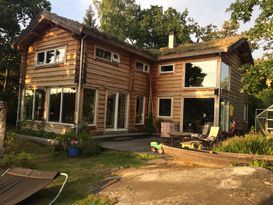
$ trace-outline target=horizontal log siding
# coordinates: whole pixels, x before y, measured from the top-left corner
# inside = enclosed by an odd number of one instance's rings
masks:
[[[26,86],[30,87],[53,86],[63,86],[74,85],[76,61],[79,54],[80,41],[73,37],[71,33],[57,27],[53,27],[45,31],[43,35],[29,47],[28,51],[27,60],[27,64],[25,80]],[[66,46],[66,60],[64,64],[56,65],[41,66],[37,67],[35,65],[35,57],[36,51],[59,47]]]
[[[247,129],[247,127],[246,123],[243,118],[244,116],[244,106],[247,102],[247,96],[239,91],[242,89],[241,76],[241,72],[239,68],[242,66],[239,54],[234,52],[234,53],[222,56],[222,61],[231,67],[231,71],[230,92],[224,97],[227,99],[235,106],[234,114],[234,118],[238,124],[238,128],[239,130],[243,130]]]
[[[135,64],[136,56],[132,55],[127,52],[117,48],[111,47],[99,41],[88,38],[86,42],[86,84],[88,86],[98,89],[99,94],[97,114],[97,121],[96,126],[93,131],[98,134],[105,132],[105,120],[106,108],[107,92],[115,91],[123,93],[129,94],[128,132],[132,132],[143,131],[145,126],[135,126],[135,99],[136,95],[146,96],[146,107],[145,111],[147,112],[148,97],[149,87],[149,75],[135,70]],[[111,51],[120,55],[120,63],[118,64],[113,63],[105,61],[101,59],[95,59],[95,46]]]

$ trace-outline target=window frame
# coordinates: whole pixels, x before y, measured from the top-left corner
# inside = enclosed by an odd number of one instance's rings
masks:
[[[170,118],[168,119],[173,118],[173,97],[164,97],[160,96],[162,97],[158,97],[157,102],[157,114],[158,118]],[[171,101],[171,109],[170,116],[161,116],[160,113],[160,100],[161,100],[164,99],[170,99]]]
[[[52,48],[37,50],[35,54],[35,67],[41,67],[45,66],[54,65],[64,64],[66,61],[67,46],[65,45],[66,46],[61,46]],[[64,60],[60,62],[56,62],[56,50],[58,50],[59,49],[64,49]],[[52,51],[50,50],[54,50],[54,63],[46,63],[47,53],[48,51]],[[40,53],[44,53],[44,63],[42,64],[38,64],[38,54]]]
[[[162,74],[168,74],[176,72],[175,71],[175,64],[163,64],[159,65],[159,73]],[[165,66],[172,66],[173,67],[172,71],[162,71],[162,67],[164,67]]]
[[[223,89],[230,91],[231,87],[231,66],[226,63],[222,61],[221,60],[220,67],[220,78],[219,76],[220,82],[220,88]],[[222,68],[222,64],[226,64],[224,65],[228,66],[228,82],[229,82],[227,90],[226,88],[222,88],[221,85],[221,80]]]
[[[220,64],[219,64],[220,62],[218,58],[207,58],[205,59],[200,59],[188,60],[183,62],[183,73],[182,78],[183,76],[182,88],[191,90],[202,89],[214,89],[221,85],[219,85],[220,80],[220,76],[218,77],[219,74]],[[186,80],[186,64],[189,63],[208,62],[206,61],[216,61],[215,76],[215,86],[213,87],[189,87],[185,86]]]
[[[95,106],[94,111],[95,109],[94,116],[94,123],[88,123],[87,126],[96,126],[97,118],[97,112],[98,104],[99,100],[98,102],[99,93],[98,89],[86,87],[84,87],[83,90],[82,98],[81,109],[81,122],[83,122],[82,120],[83,112],[83,108],[84,96],[84,92],[85,88],[87,90],[91,90],[95,91],[95,100],[94,104]]]
[[[23,96],[22,105],[21,109],[22,109],[20,120],[21,118],[21,121],[26,121],[43,122],[45,119],[45,115],[46,109],[45,111],[46,100],[46,96],[47,90],[43,88],[39,88],[33,89],[29,88],[25,88],[23,92]],[[35,118],[35,112],[36,96],[36,90],[44,90],[45,94],[44,110],[43,117],[44,120],[37,120],[33,119]],[[24,119],[25,116],[24,115],[25,98],[26,90],[32,90],[33,94],[32,101],[32,108],[31,119]]]
[[[145,108],[146,98],[145,96],[137,95],[135,97],[135,104],[136,102],[135,109],[135,125],[144,125],[145,123]],[[140,123],[137,123],[136,121],[136,117],[137,103],[136,104],[137,100],[137,97],[141,97],[143,100],[142,116],[142,119]]]
[[[141,72],[148,73],[150,72],[150,65],[147,64],[141,61],[137,60],[135,62],[135,68],[136,70]],[[142,65],[142,70],[138,69],[136,65],[137,63],[141,63],[143,66]],[[145,70],[145,66],[147,66],[148,70],[146,72]]]
[[[116,53],[102,47],[96,46],[95,47],[94,53],[95,59],[98,59],[108,62],[115,64],[120,64],[120,54]],[[102,50],[105,51],[110,52],[111,54],[111,60],[109,60],[105,58],[97,56],[97,48]],[[117,55],[118,56],[117,61],[113,61],[114,58],[115,60],[114,55]]]
[[[76,103],[77,95],[77,91],[75,87],[50,87],[49,89],[48,87],[47,110],[47,117],[46,122],[51,124],[68,125],[74,125],[74,123],[66,123],[62,122],[63,106],[63,89],[67,88],[74,89],[75,89],[76,93],[75,91],[75,106],[73,114],[74,112],[74,122],[75,120]],[[49,115],[50,117],[50,90],[52,89],[62,89],[60,102],[60,106],[59,111],[60,109],[59,117],[59,121],[57,122],[48,120],[50,119]]]

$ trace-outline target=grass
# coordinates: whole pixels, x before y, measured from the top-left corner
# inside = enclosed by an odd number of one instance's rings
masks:
[[[265,136],[259,134],[255,135],[254,134],[250,134],[243,137],[234,137],[224,141],[223,143],[213,149],[215,150],[213,151],[224,152],[243,153],[250,154],[271,155],[273,155],[273,137],[269,136],[265,137]]]
[[[69,176],[68,182],[59,198],[55,204],[62,205],[72,204],[73,205],[81,205],[85,204],[92,205],[100,205],[113,204],[114,202],[109,199],[95,195],[90,193],[90,187],[98,183],[103,179],[110,176],[113,170],[130,167],[134,167],[142,165],[150,159],[155,158],[151,155],[147,154],[128,153],[113,151],[104,151],[99,155],[87,158],[82,157],[76,158],[70,158],[63,152],[54,152],[52,147],[38,144],[30,141],[17,139],[7,138],[5,158],[14,159],[4,165],[11,167],[12,166],[20,166],[43,170],[53,170],[67,173]],[[62,177],[59,177],[49,186],[28,199],[23,204],[31,204],[36,205],[46,204],[53,199],[59,188],[62,182]],[[23,157],[17,159],[23,152]]]

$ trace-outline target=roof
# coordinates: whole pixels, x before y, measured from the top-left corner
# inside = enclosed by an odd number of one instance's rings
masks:
[[[217,39],[205,42],[197,43],[192,43],[180,45],[172,49],[166,48],[162,48],[158,50],[152,50],[150,51],[156,55],[158,60],[164,60],[172,58],[190,57],[210,54],[221,53],[228,53],[232,52],[240,47],[242,47],[241,48],[242,53],[244,49],[245,55],[245,61],[252,62],[253,60],[251,54],[250,48],[248,44],[247,39],[241,36],[233,36],[235,37],[231,37],[222,39]]]
[[[21,48],[21,45],[27,45],[37,37],[41,31],[46,27],[50,25],[54,24],[59,27],[69,31],[76,35],[82,36],[87,35],[94,38],[98,39],[128,51],[151,60],[153,60],[152,54],[146,50],[138,48],[128,43],[122,41],[110,34],[105,32],[102,32],[96,29],[92,28],[88,28],[82,24],[76,21],[62,17],[54,13],[47,11],[42,11],[24,31],[22,31],[18,38],[14,41],[13,46],[19,49]],[[30,36],[33,37],[34,38],[30,38]]]
[[[59,16],[56,14],[47,11],[43,11],[38,15],[27,29],[24,30],[16,40],[12,46],[16,47],[20,49],[21,45],[27,45],[37,37],[42,30],[49,25],[55,24],[55,25],[71,32],[76,35],[82,36],[86,35],[102,41],[114,46],[121,48],[130,52],[151,60],[163,60],[203,55],[219,53],[228,53],[240,48],[242,54],[243,62],[248,63],[253,63],[253,60],[247,39],[241,36],[237,36],[229,38],[222,39],[218,39],[210,41],[199,43],[184,44],[176,47],[172,49],[167,48],[155,49],[146,50],[138,48],[128,43],[122,41],[110,34],[93,28],[87,28],[82,24],[76,21]]]

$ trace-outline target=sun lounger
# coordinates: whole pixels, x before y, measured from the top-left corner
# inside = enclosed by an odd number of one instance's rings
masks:
[[[58,193],[54,199],[49,203],[49,205],[53,204],[59,196],[63,189],[68,179],[68,175],[64,173],[55,172],[51,171],[43,171],[31,169],[19,168],[13,168],[6,170],[0,178],[0,204],[7,205],[11,205],[16,204],[20,202],[29,197],[40,190],[46,186],[50,183],[52,183],[54,179],[61,175],[65,177],[65,179]]]

